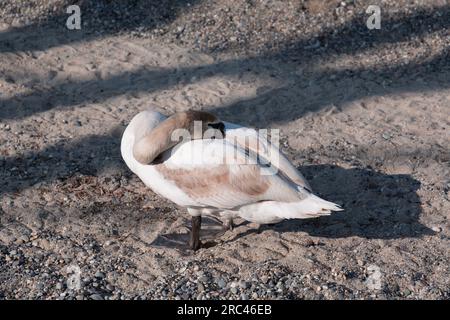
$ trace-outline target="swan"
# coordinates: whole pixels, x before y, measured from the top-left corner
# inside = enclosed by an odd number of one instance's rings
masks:
[[[279,149],[256,130],[220,120],[213,114],[201,111],[189,111],[176,113],[169,117],[153,110],[146,110],[135,115],[124,131],[121,142],[121,155],[129,169],[141,179],[145,185],[161,196],[186,209],[191,216],[192,225],[189,243],[192,250],[198,250],[201,246],[200,238],[201,216],[207,214],[219,214],[227,220],[227,226],[231,227],[233,218],[240,217],[248,221],[260,224],[270,224],[279,222],[285,219],[318,217],[343,210],[340,206],[314,195],[308,182]]]

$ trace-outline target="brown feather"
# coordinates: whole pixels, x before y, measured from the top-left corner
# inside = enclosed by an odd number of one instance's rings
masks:
[[[201,139],[205,130],[207,130],[207,125],[218,121],[217,117],[213,114],[201,111],[196,111],[193,110],[189,111],[176,113],[162,122],[149,133],[137,141],[135,143],[133,147],[133,157],[139,162],[143,164],[149,164],[163,152],[173,147],[181,141],[176,141],[172,140],[173,134],[177,129],[184,129],[188,131],[191,139]],[[194,125],[195,121],[201,121],[202,125],[201,136],[194,136],[197,132],[194,131]]]
[[[154,166],[166,179],[174,182],[177,187],[193,198],[207,198],[219,193],[223,193],[226,188],[228,192],[241,193],[250,196],[259,196],[266,192],[269,187],[269,183],[259,174],[259,167],[252,165],[243,165],[239,176],[231,174],[227,165],[219,165],[212,168],[199,168],[195,170],[181,169],[172,169],[163,164]]]

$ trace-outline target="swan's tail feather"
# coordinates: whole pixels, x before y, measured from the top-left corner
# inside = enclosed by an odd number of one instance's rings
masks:
[[[281,207],[279,211],[279,217],[286,219],[303,219],[329,215],[334,211],[342,211],[343,209],[338,205],[332,202],[327,201],[317,196],[310,194],[304,199],[298,202],[286,203],[281,204]]]

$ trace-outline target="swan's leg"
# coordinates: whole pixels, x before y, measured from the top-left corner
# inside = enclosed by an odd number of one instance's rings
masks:
[[[202,244],[200,240],[201,218],[202,211],[201,209],[193,208],[189,208],[188,206],[187,210],[188,212],[191,216],[191,231],[189,243],[190,248],[195,251],[199,249],[201,249],[200,248]]]
[[[232,231],[234,227],[233,218],[226,218],[226,219],[223,224],[224,231],[225,230],[227,230]]]
[[[201,222],[201,215],[197,215],[199,216],[192,216],[191,225],[191,230],[190,245],[191,249],[195,251],[199,249],[201,246],[200,236]]]
[[[229,210],[225,210],[220,213],[222,219],[223,229],[225,231],[229,231],[233,230],[234,226],[235,226],[233,222],[233,218],[237,216],[236,212]]]

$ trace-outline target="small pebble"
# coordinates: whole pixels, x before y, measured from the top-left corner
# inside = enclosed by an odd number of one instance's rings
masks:
[[[218,278],[217,285],[221,288],[225,288],[226,286],[226,285],[225,281],[221,278],[219,280]]]
[[[438,226],[434,226],[431,228],[434,232],[438,233],[442,232],[442,228]]]
[[[89,296],[91,297],[90,298],[93,300],[104,300],[103,297],[99,294],[93,294]]]

